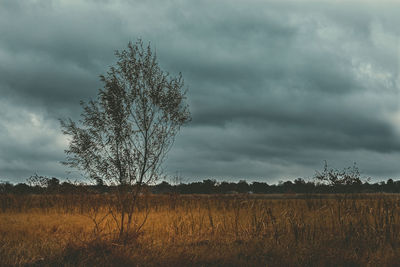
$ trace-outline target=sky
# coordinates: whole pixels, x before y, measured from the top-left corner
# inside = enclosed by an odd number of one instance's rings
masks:
[[[322,170],[325,159],[333,168],[342,169],[357,163],[363,177],[371,177],[376,181],[400,178],[400,29],[399,2],[391,1],[326,1],[296,0],[290,1],[216,0],[204,1],[158,0],[41,1],[1,0],[0,5],[0,181],[23,182],[33,174],[69,179],[83,179],[81,174],[60,164],[65,158],[64,150],[69,141],[62,135],[58,119],[70,117],[77,121],[82,110],[78,102],[93,99],[102,85],[99,79],[115,62],[114,51],[125,49],[129,41],[135,41],[140,38],[155,50],[162,69],[174,75],[181,72],[189,89],[187,97],[193,120],[180,131],[164,165],[166,175],[178,175],[186,182],[208,179],[235,181],[242,179],[272,183],[302,177],[310,180],[317,170]]]

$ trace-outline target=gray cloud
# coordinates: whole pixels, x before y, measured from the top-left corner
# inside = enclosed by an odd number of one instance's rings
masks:
[[[399,98],[400,70],[399,19],[395,11],[398,6],[395,2],[375,3],[371,1],[341,1],[333,3],[309,1],[157,1],[48,1],[34,2],[9,0],[0,4],[0,146],[0,178],[21,181],[36,172],[45,175],[66,177],[65,168],[57,163],[64,158],[63,152],[66,142],[59,129],[57,118],[69,116],[77,119],[80,112],[78,101],[94,97],[101,86],[98,78],[115,60],[112,51],[124,48],[128,41],[141,37],[145,42],[150,41],[156,50],[161,65],[172,73],[182,72],[190,89],[188,96],[194,120],[179,135],[166,163],[167,173],[179,172],[190,180],[212,177],[220,179],[265,179],[274,183],[281,179],[312,176],[315,169],[321,169],[323,159],[340,168],[351,165],[355,160],[365,174],[380,178],[399,177],[400,169],[396,164],[400,159],[400,121]]]

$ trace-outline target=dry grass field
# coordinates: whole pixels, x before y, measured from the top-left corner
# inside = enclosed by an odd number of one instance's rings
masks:
[[[139,233],[133,233],[126,244],[115,242],[116,221],[106,215],[112,195],[39,195],[22,196],[0,195],[0,266],[7,266],[278,266],[400,266],[400,197],[396,195],[376,194],[354,195],[281,195],[236,195],[206,196],[152,195],[147,198],[148,210],[143,203],[138,207],[136,220],[139,224],[146,215],[148,219]]]

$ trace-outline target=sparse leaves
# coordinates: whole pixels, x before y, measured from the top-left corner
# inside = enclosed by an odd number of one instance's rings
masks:
[[[90,177],[95,179],[99,177],[105,181],[131,185],[152,182],[157,175],[160,165],[168,150],[172,144],[175,136],[182,125],[190,120],[190,113],[185,100],[186,92],[183,88],[184,84],[181,74],[176,77],[171,77],[160,69],[150,46],[144,47],[142,41],[140,40],[135,43],[128,43],[128,49],[114,53],[118,60],[116,66],[110,68],[106,75],[99,76],[105,87],[99,90],[98,98],[87,103],[82,102],[83,111],[79,125],[70,119],[61,121],[63,133],[71,137],[70,147],[66,150],[67,158],[65,164],[82,170]]]
[[[326,183],[333,186],[344,185],[350,185],[361,184],[360,172],[355,162],[353,166],[342,169],[344,170],[339,170],[331,168],[328,168],[328,165],[326,161],[324,163],[324,168],[322,172],[320,172],[316,171],[316,173],[314,177],[317,181],[321,182]]]
[[[186,92],[181,74],[174,78],[162,71],[150,46],[145,47],[140,39],[135,43],[129,43],[126,50],[116,51],[117,64],[109,69],[106,75],[101,75],[100,78],[104,85],[99,91],[97,98],[86,103],[82,102],[83,111],[78,124],[70,119],[61,121],[62,132],[70,137],[69,147],[65,150],[67,157],[65,164],[83,171],[86,175],[95,180],[101,179],[107,184],[119,185],[119,196],[120,208],[123,218],[127,213],[128,219],[126,227],[129,228],[134,205],[142,185],[151,183],[159,177],[161,165],[181,126],[190,120],[189,108],[186,102]],[[124,227],[122,218],[122,232]]]

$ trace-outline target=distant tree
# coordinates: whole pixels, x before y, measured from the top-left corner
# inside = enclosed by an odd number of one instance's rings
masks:
[[[303,180],[305,179],[299,178],[298,178],[294,180],[294,184],[297,186],[302,186],[306,184],[307,183]]]
[[[17,194],[26,194],[31,193],[31,187],[30,187],[24,183],[19,183],[13,187],[13,191]]]
[[[283,183],[282,185],[284,193],[294,193],[293,188],[294,190],[294,184],[289,180],[284,182]]]
[[[325,160],[324,164],[324,168],[322,172],[317,171],[314,177],[317,181],[327,184],[331,186],[352,185],[358,185],[362,183],[361,180],[360,172],[355,162],[352,167],[347,167],[342,170],[332,169],[334,168],[329,168],[327,163]]]
[[[171,193],[173,191],[172,186],[166,181],[164,181],[159,184],[154,186],[155,188],[155,192],[160,193]]]
[[[234,183],[229,183],[225,181],[224,181],[220,183],[217,188],[217,192],[220,193],[227,193],[231,191],[235,191],[236,189],[236,184]]]
[[[48,180],[48,184],[47,187],[52,190],[56,190],[60,185],[60,183],[59,179],[58,179],[54,177],[52,177],[52,178]]]
[[[259,182],[253,182],[250,187],[251,191],[253,191],[255,193],[267,193],[269,189],[269,185],[267,183]]]
[[[386,183],[387,184],[382,187],[384,187],[384,191],[387,192],[395,192],[396,188],[395,189],[395,184],[393,180],[394,179],[391,179],[389,178]]]
[[[38,175],[36,172],[35,174],[31,176],[26,180],[29,186],[33,187],[37,187],[46,188],[48,187],[50,182],[50,178],[44,176]]]
[[[0,181],[0,193],[6,194],[4,193],[10,193],[12,190],[14,186],[11,183],[7,181]]]
[[[99,177],[95,177],[94,180],[95,178],[96,186],[99,187],[103,187],[104,186],[104,182],[103,179],[102,179]]]
[[[294,180],[294,185],[293,187],[295,192],[298,193],[310,193],[313,191],[314,187],[314,183],[310,182],[306,182],[305,180],[301,178],[298,178]]]
[[[250,187],[246,181],[244,180],[240,180],[237,185],[237,191],[240,193],[248,193],[250,191]]]
[[[202,189],[202,193],[206,193],[209,194],[214,192],[215,190],[215,186],[217,183],[217,181],[213,179],[205,179],[207,180],[203,180]]]
[[[54,177],[50,178],[45,176],[41,176],[37,174],[31,176],[26,180],[28,185],[32,188],[33,192],[38,193],[44,192],[51,193],[55,193],[59,192],[60,186],[60,181],[59,179]]]
[[[75,193],[73,192],[77,191],[77,185],[74,184],[68,181],[64,181],[60,186],[60,192],[66,194],[71,193]]]
[[[105,76],[99,76],[105,87],[100,89],[96,100],[92,100],[87,103],[81,102],[83,109],[79,123],[70,120],[60,120],[63,133],[70,137],[69,147],[65,151],[68,159],[63,164],[79,169],[92,179],[102,179],[105,183],[117,185],[119,226],[119,239],[127,236],[137,222],[133,223],[134,208],[144,185],[154,182],[160,175],[162,162],[170,148],[181,126],[190,120],[190,114],[188,106],[185,101],[186,92],[181,74],[175,77],[171,77],[159,67],[156,56],[149,45],[145,48],[140,40],[135,43],[128,43],[128,49],[115,53],[118,60],[116,66],[111,67]]]

